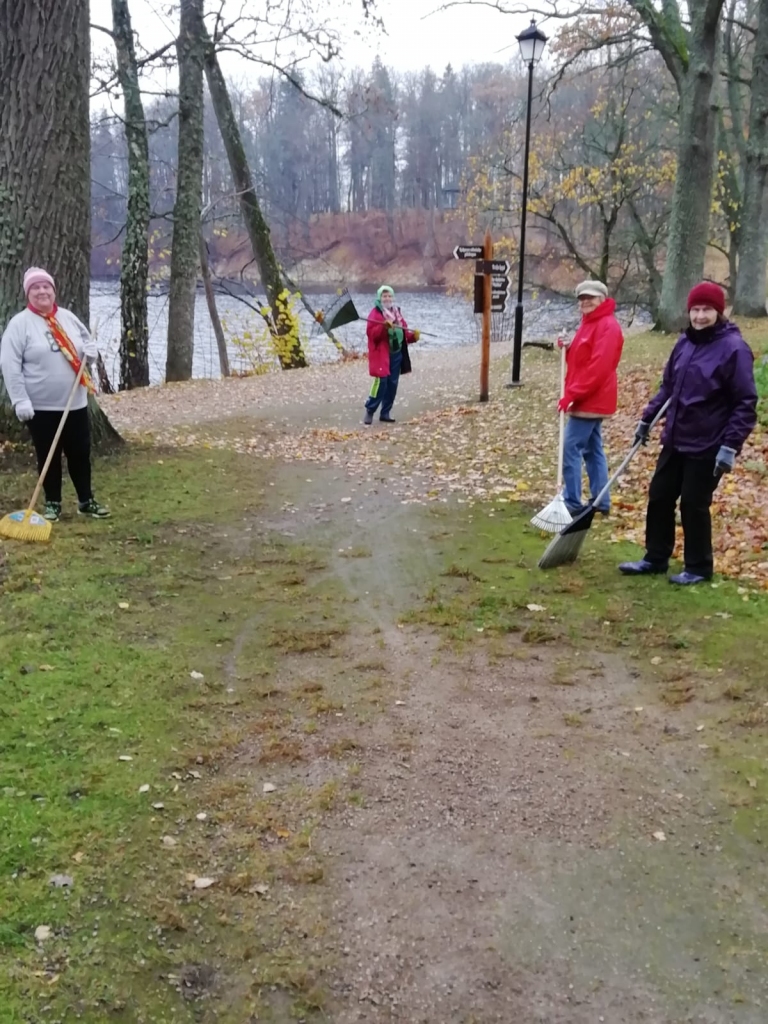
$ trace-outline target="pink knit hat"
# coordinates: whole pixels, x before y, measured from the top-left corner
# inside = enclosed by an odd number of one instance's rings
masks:
[[[55,289],[55,283],[53,278],[48,272],[41,268],[37,267],[31,267],[24,273],[23,286],[25,295],[29,296],[29,290],[33,285],[43,283],[48,283]]]

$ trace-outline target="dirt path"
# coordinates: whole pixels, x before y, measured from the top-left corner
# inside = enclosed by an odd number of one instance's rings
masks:
[[[323,729],[323,744],[307,762],[274,770],[277,784],[326,785],[350,772],[355,796],[328,816],[314,838],[325,865],[321,900],[325,929],[310,941],[326,969],[324,1019],[339,1024],[597,1024],[762,1024],[768,1017],[765,977],[768,964],[768,869],[757,845],[734,832],[733,813],[697,728],[698,706],[675,709],[674,724],[653,683],[616,655],[569,646],[521,642],[519,634],[456,648],[431,627],[403,623],[446,567],[430,502],[449,503],[454,492],[475,499],[529,495],[548,474],[552,432],[535,409],[553,398],[552,360],[538,352],[527,357],[526,403],[507,396],[482,410],[460,411],[476,398],[476,349],[418,352],[413,378],[404,381],[396,413],[410,422],[401,434],[361,428],[358,414],[368,380],[363,362],[221,384],[191,383],[158,404],[150,392],[112,399],[108,412],[122,428],[226,445],[279,459],[266,529],[327,552],[334,581],[343,585],[352,628],[334,646],[333,700],[340,706]],[[285,658],[283,675],[310,684],[329,670],[311,653]],[[630,407],[613,420],[610,438],[619,447],[635,413]],[[506,348],[494,349],[494,393],[500,395]],[[357,691],[362,671],[376,690],[363,714]],[[298,1019],[274,994],[273,1021]],[[339,765],[327,757],[329,745],[349,754]],[[472,423],[442,420],[448,407]],[[224,416],[234,417],[231,435],[217,423]],[[540,477],[525,475],[533,461]]]
[[[693,711],[676,711],[674,725],[652,686],[617,656],[509,640],[504,648],[483,641],[455,650],[427,627],[402,624],[401,617],[441,570],[430,514],[388,499],[385,491],[365,494],[337,474],[315,471],[311,485],[289,468],[278,483],[283,512],[268,526],[296,538],[308,537],[335,554],[331,572],[344,583],[354,612],[352,628],[338,655],[359,668],[361,657],[379,680],[382,712],[354,724],[356,799],[325,821],[316,838],[326,865],[324,898],[330,925],[323,941],[331,960],[326,1018],[337,1024],[401,1022],[411,1024],[482,1024],[493,1021],[551,1024],[756,1024],[765,1020],[766,864],[749,862],[710,774]],[[351,723],[339,716],[337,738],[348,743]],[[322,764],[302,768],[302,779],[322,777]],[[566,685],[560,685],[563,663],[575,665]],[[340,507],[341,492],[354,498]]]
[[[214,381],[205,379],[101,397],[100,401],[118,429],[131,433],[175,431],[180,427],[210,423],[226,417],[248,416],[257,423],[280,427],[299,423],[308,427],[358,427],[362,418],[362,409],[370,384],[366,358],[342,363],[323,364],[288,373],[268,373],[261,376]],[[412,352],[413,374],[402,378],[396,408],[404,419],[431,409],[442,408],[452,403],[476,400],[479,389],[479,352],[476,344],[446,348],[414,348]],[[497,364],[511,353],[510,343],[499,343],[492,346],[492,361]]]

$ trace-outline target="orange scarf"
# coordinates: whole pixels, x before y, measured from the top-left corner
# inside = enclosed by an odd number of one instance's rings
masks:
[[[43,318],[48,326],[61,352],[73,368],[75,375],[79,373],[82,361],[79,357],[75,346],[55,317],[58,307],[54,306],[52,313],[44,314],[29,304],[30,311]],[[91,394],[95,394],[95,387],[92,379],[86,368],[80,382]]]

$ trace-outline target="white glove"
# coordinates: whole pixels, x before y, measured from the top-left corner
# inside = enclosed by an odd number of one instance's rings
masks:
[[[84,346],[84,354],[88,363],[91,364],[97,361],[98,357],[98,347],[94,341],[91,341]]]
[[[31,402],[27,399],[16,404],[15,408],[15,412],[19,421],[22,422],[26,422],[34,418],[35,412]]]

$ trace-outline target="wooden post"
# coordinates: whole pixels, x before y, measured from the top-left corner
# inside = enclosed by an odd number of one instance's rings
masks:
[[[489,398],[490,333],[491,325],[492,276],[485,272],[483,280],[483,293],[484,299],[482,317],[481,365],[480,384],[480,402],[487,402]],[[489,261],[493,259],[493,245],[490,230],[487,228],[484,241],[484,260]]]

